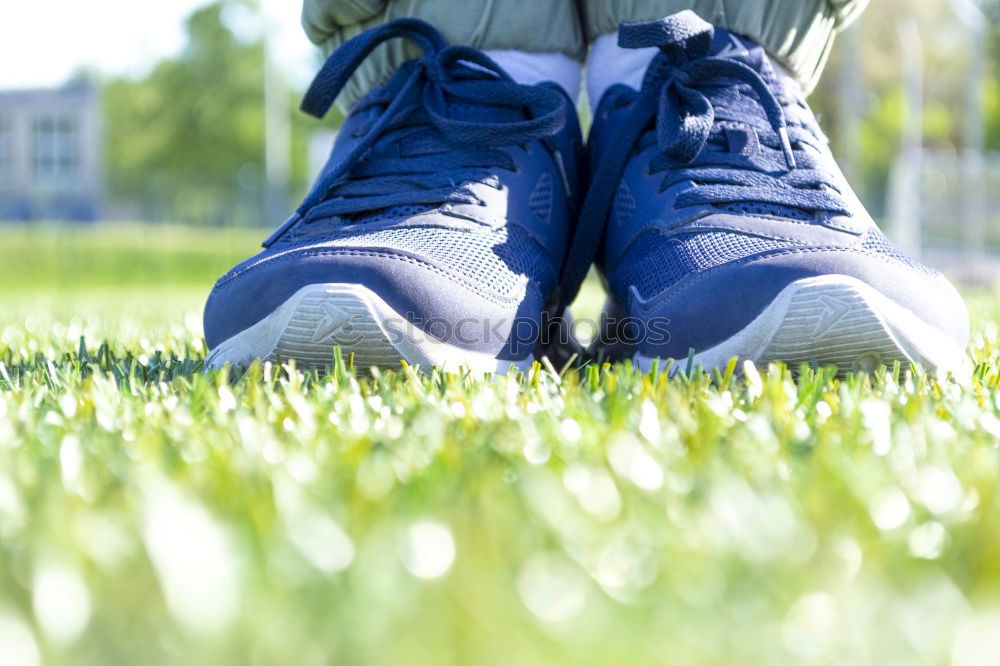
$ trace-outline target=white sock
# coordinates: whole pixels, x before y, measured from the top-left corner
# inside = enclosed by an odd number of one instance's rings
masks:
[[[605,92],[614,84],[623,83],[639,91],[646,69],[659,50],[656,46],[639,49],[628,49],[617,46],[618,33],[614,32],[599,36],[592,44],[586,65],[588,99],[592,110],[596,109]]]
[[[580,64],[575,60],[561,53],[534,53],[512,50],[487,50],[486,54],[498,63],[516,82],[527,85],[533,85],[546,81],[551,81],[561,86],[575,103],[579,95],[581,74]]]

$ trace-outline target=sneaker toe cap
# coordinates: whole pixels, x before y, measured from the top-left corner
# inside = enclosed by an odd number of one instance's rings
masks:
[[[513,293],[499,294],[484,285],[479,288],[429,260],[416,254],[387,249],[326,246],[313,246],[276,253],[265,252],[238,267],[219,280],[209,297],[204,314],[204,328],[207,345],[211,348],[260,321],[305,286],[319,284],[342,284],[361,285],[379,296],[390,308],[439,339],[471,351],[491,353],[501,358],[522,358],[530,352],[534,341],[523,325],[517,330],[514,322],[537,321],[544,303],[535,286],[525,279]],[[458,321],[474,322],[476,326],[455,327]]]
[[[816,277],[841,275],[858,280],[917,316],[920,320],[941,332],[959,347],[964,347],[968,336],[968,317],[961,296],[942,275],[915,265],[867,252],[841,249],[803,248],[776,252],[728,263],[688,275],[670,287],[644,301],[633,299],[631,312],[643,320],[655,319],[664,323],[670,339],[640,340],[639,353],[649,356],[684,358],[690,350],[701,351],[721,343],[745,328],[787,287],[794,282]]]

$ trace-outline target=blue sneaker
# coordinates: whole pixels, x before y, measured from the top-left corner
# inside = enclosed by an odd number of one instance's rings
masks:
[[[264,243],[264,251],[232,269],[215,286],[205,307],[204,326],[210,366],[247,365],[255,359],[296,361],[302,367],[330,367],[335,345],[358,366],[398,366],[402,359],[415,366],[497,371],[530,366],[557,283],[577,205],[582,140],[570,100],[556,84],[519,85],[480,50],[447,46],[438,32],[422,21],[401,18],[351,39],[329,57],[305,96],[303,110],[322,118],[353,71],[378,44],[393,38],[408,38],[420,47],[424,55],[403,65],[385,85],[372,91],[355,106],[341,128],[328,162],[304,203]]]
[[[632,322],[630,351],[644,370],[656,359],[692,359],[704,368],[724,367],[733,356],[758,362],[837,364],[841,371],[866,370],[898,360],[946,370],[962,369],[969,322],[962,299],[944,277],[904,256],[887,241],[847,184],[797,83],[773,67],[763,49],[751,41],[713,27],[688,10],[659,21],[621,25],[618,44],[626,48],[659,47],[639,92],[621,84],[608,90],[599,103],[589,141],[592,178],[573,249],[577,271],[566,284],[572,297],[588,247],[599,248],[597,260],[618,313]]]

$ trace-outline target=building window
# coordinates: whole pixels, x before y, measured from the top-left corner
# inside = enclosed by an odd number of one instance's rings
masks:
[[[73,184],[78,180],[80,162],[79,139],[79,128],[75,118],[64,116],[46,115],[35,118],[33,126],[34,152],[34,172],[36,180],[40,183],[65,186]]]
[[[4,189],[7,180],[12,177],[12,140],[11,136],[12,132],[11,123],[7,118],[0,116],[0,189]]]

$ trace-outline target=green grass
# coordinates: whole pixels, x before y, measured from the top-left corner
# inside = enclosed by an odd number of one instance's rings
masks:
[[[627,367],[591,366],[557,376],[540,367],[521,377],[420,376],[407,369],[358,375],[342,365],[325,377],[259,365],[240,378],[204,371],[199,309],[213,277],[251,250],[256,235],[217,236],[218,253],[183,228],[156,231],[127,228],[114,232],[18,231],[0,253],[0,561],[0,664],[93,664],[596,665],[619,664],[708,665],[843,664],[979,666],[1000,654],[1000,309],[994,293],[972,294],[974,376],[966,386],[899,369],[840,381],[827,369],[792,374],[779,364],[733,377],[731,373],[647,377]],[[30,260],[35,246],[59,250],[100,274],[52,273],[53,259]],[[28,253],[16,271],[9,268],[12,255]],[[585,311],[600,300],[591,284]]]
[[[125,288],[190,287],[204,289],[233,265],[257,250],[264,234],[259,230],[210,228],[194,231],[182,226],[107,225],[98,227],[20,226],[5,225],[0,257],[0,285],[4,290],[55,291],[77,291],[82,288]]]

